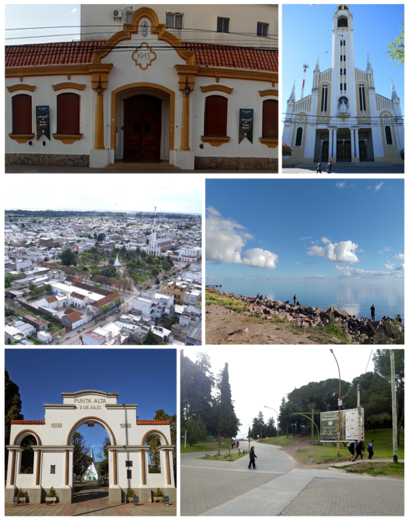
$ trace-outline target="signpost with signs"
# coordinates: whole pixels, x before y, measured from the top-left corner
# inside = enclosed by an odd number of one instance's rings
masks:
[[[350,409],[341,411],[341,415],[340,442],[348,442],[354,440],[364,440],[364,409],[361,407],[359,416],[359,409]],[[338,417],[339,411],[333,411],[320,413],[320,442],[337,442],[338,436]]]

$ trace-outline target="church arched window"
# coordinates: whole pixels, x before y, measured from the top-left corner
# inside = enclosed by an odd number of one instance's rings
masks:
[[[300,147],[302,145],[303,129],[302,127],[298,127],[296,134],[296,138],[295,145],[296,147]]]
[[[391,127],[388,125],[386,126],[385,127],[386,145],[393,145],[393,140],[392,136]]]
[[[12,134],[32,134],[32,99],[30,95],[23,94],[19,94],[12,97]]]
[[[322,99],[321,110],[322,112],[326,112],[327,108],[327,102],[328,90],[328,86],[326,85],[325,84],[322,88]]]
[[[278,139],[278,104],[277,100],[266,100],[263,102],[262,127],[262,137],[265,138]]]
[[[365,88],[363,84],[360,84],[359,87],[359,92],[360,106],[360,110],[362,111],[366,111],[365,92]]]
[[[338,24],[337,26],[342,28],[344,27],[348,27],[348,22],[346,17],[344,16],[342,16],[338,18]]]

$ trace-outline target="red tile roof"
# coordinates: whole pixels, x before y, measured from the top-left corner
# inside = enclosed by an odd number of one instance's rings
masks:
[[[245,48],[231,46],[197,43],[184,43],[184,47],[195,54],[196,64],[201,66],[230,68],[256,70],[278,73],[278,50]]]
[[[84,314],[77,311],[73,311],[72,313],[66,315],[66,316],[71,322],[73,324],[81,319],[84,315]]]
[[[97,301],[96,302],[96,306],[99,308],[111,302],[117,298],[121,296],[115,293],[111,293],[113,294],[108,295]]]
[[[169,425],[169,420],[137,420],[137,425]]]
[[[79,283],[83,282],[83,279],[78,277],[68,276],[67,276],[65,280],[71,282],[81,282]]]
[[[85,296],[80,294],[76,292],[72,292],[71,295],[72,298],[76,298],[82,300],[84,300],[86,297]]]
[[[57,301],[57,298],[54,296],[48,296],[50,297],[46,297],[46,301],[49,303],[52,303]]]
[[[94,60],[94,51],[101,49],[105,45],[105,41],[95,41],[89,42],[84,41],[80,42],[67,42],[55,43],[35,44],[16,46],[6,46],[5,64],[6,68],[13,67],[37,66],[56,65],[79,64],[91,64]]]
[[[94,63],[94,52],[103,49],[105,41],[82,41],[78,42],[70,42],[35,44],[16,46],[5,46],[5,68],[20,67],[77,64],[85,65]],[[184,42],[181,47],[194,53],[197,65],[203,66],[253,70],[272,72],[278,73],[278,51],[271,49],[244,48],[232,46]]]
[[[45,424],[45,420],[13,420],[12,419],[11,424],[26,425],[41,425]]]

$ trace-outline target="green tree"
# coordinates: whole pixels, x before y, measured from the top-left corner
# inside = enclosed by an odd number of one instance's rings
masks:
[[[153,277],[157,277],[159,275],[159,271],[158,268],[154,268],[151,270],[151,274]]]
[[[235,413],[231,393],[231,389],[229,381],[229,376],[228,363],[225,363],[224,369],[220,372],[218,384],[219,394],[217,409],[218,414],[217,429],[219,438],[222,437],[235,437],[239,429],[240,423]]]
[[[97,469],[99,474],[102,478],[107,479],[109,478],[109,462],[108,458],[106,458],[98,462],[97,463]]]
[[[72,444],[74,445],[73,456],[73,472],[79,477],[83,477],[90,464],[92,463],[92,458],[93,457],[89,456],[90,448],[86,443],[82,434],[75,432],[73,436]]]
[[[404,45],[404,29],[400,31],[400,35],[396,37],[394,41],[388,44],[388,51],[385,53],[389,55],[391,61],[395,61],[397,66],[404,65],[404,52],[405,54]],[[404,22],[398,26],[400,27],[404,27]]]
[[[205,440],[207,432],[205,423],[200,419],[195,420],[191,418],[191,419],[187,421],[185,425],[185,429],[187,432],[187,440],[190,446],[194,445],[200,441]]]
[[[61,257],[61,261],[63,266],[68,266],[72,265],[76,266],[77,262],[77,257],[71,249],[67,249],[62,252]]]
[[[110,305],[106,304],[101,307],[101,310],[105,315],[106,316],[108,312],[109,312],[111,308]]]
[[[5,288],[9,288],[11,284],[11,278],[9,276],[5,276]]]
[[[22,420],[25,418],[21,413],[22,403],[19,392],[19,388],[10,378],[7,370],[5,368],[5,445],[10,445],[11,420]],[[9,450],[5,449],[5,469],[7,469],[8,454]]]
[[[50,292],[52,290],[52,286],[50,284],[46,284],[45,286],[45,290],[46,292]]]
[[[151,329],[150,329],[144,337],[142,341],[141,340],[141,345],[156,345],[157,343],[157,339],[155,335]]]

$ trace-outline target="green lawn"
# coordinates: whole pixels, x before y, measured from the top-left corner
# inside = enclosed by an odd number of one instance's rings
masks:
[[[216,461],[235,461],[239,459],[239,458],[243,458],[246,454],[241,453],[240,455],[238,452],[230,454],[221,454],[216,458],[215,459],[215,455],[211,455],[207,458],[205,457],[200,457],[196,459],[206,459]],[[232,454],[232,460],[229,458]]]
[[[217,439],[213,438],[209,439],[199,442],[192,446],[187,445],[186,449],[183,445],[183,440],[181,443],[181,453],[189,453],[206,452],[210,452],[220,450],[227,450],[231,448],[230,439],[223,439],[221,445],[218,445]]]
[[[307,444],[310,440],[310,436],[306,436],[302,437],[289,435],[289,437],[283,436],[279,437],[279,444],[276,438],[277,437],[259,441],[259,443],[265,443],[282,446],[286,450],[287,447],[292,450],[292,456],[299,461],[305,463],[321,463],[340,462],[346,460],[350,454],[346,446],[341,443],[339,456],[337,456],[337,446],[332,444],[328,444],[324,446],[311,446]],[[371,439],[375,439],[374,450],[374,458],[392,459],[393,455],[392,436],[392,429],[376,429],[375,432],[371,429],[366,431],[365,436],[365,448]],[[404,459],[404,430],[401,430],[401,436],[400,445],[398,448],[398,459]],[[368,458],[367,449],[363,457]]]
[[[381,475],[386,476],[391,476],[404,477],[404,463],[379,463],[375,462],[370,463],[366,462],[366,463],[349,466],[337,467],[346,470],[346,472],[353,473],[362,474],[366,473],[372,476],[377,476]]]

